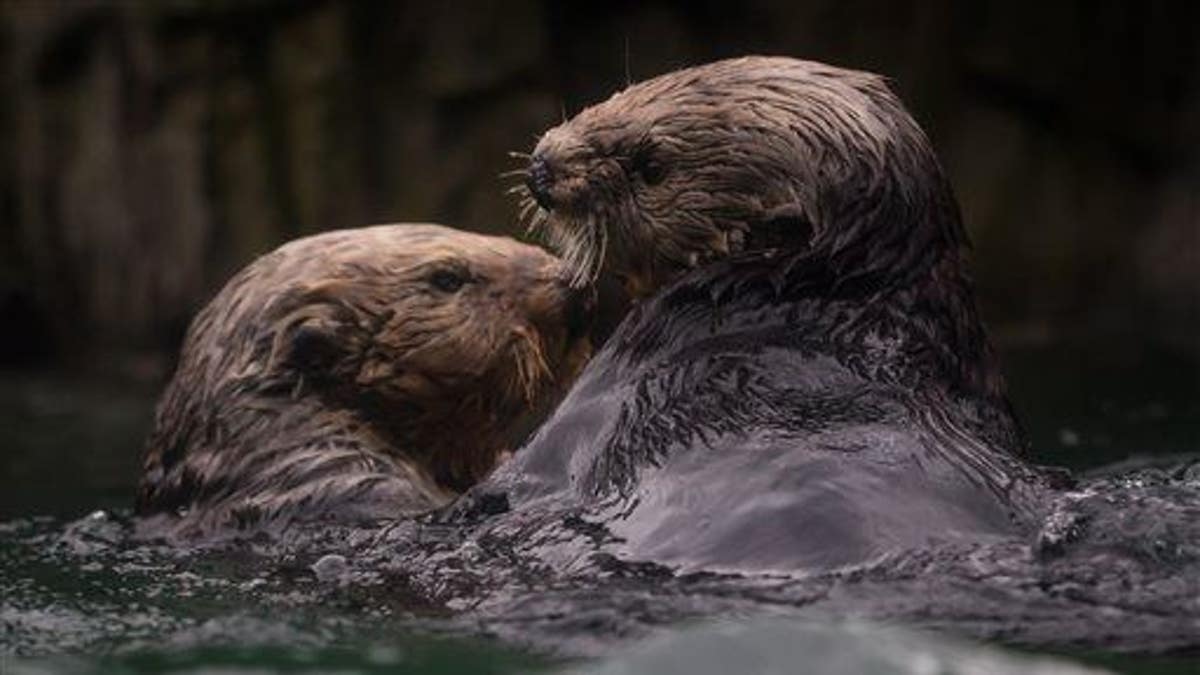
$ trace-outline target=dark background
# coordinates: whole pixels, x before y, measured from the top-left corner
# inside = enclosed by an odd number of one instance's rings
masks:
[[[1178,352],[1200,356],[1196,333],[1200,278],[1200,14],[1192,2],[874,2],[838,0],[727,3],[641,2],[574,3],[525,0],[504,3],[302,2],[247,0],[133,2],[11,0],[0,5],[0,130],[0,359],[8,366],[50,365],[160,376],[189,317],[232,271],[286,239],[324,229],[398,220],[435,220],[463,228],[512,232],[516,212],[497,174],[516,165],[506,152],[529,149],[539,131],[634,80],[724,56],[757,53],[794,55],[887,74],[931,135],[958,191],[974,239],[981,301],[1000,342],[1047,340],[1065,333],[1138,334]]]
[[[754,53],[794,55],[886,74],[930,135],[954,182],[975,242],[980,299],[1039,460],[1085,467],[1137,455],[1200,450],[1200,2],[802,0],[793,2],[386,2],[234,0],[149,2],[0,0],[0,510],[0,514],[65,513],[128,502],[150,411],[189,318],[235,269],[287,239],[325,229],[400,220],[432,220],[471,229],[514,233],[515,207],[497,174],[519,165],[506,154],[531,148],[539,132],[634,80],[721,57]]]

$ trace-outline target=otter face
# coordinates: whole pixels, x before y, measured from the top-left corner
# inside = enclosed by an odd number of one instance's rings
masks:
[[[380,233],[388,235],[364,244],[360,235],[342,244],[337,240],[304,242],[325,268],[321,277],[306,277],[269,302],[267,315],[273,337],[270,368],[312,379],[315,385],[343,397],[369,396],[427,410],[461,403],[461,396],[474,397],[485,389],[497,404],[509,408],[535,404],[583,338],[585,298],[565,284],[561,263],[543,250],[507,239],[470,234],[431,226],[409,226]]]
[[[264,360],[264,381],[302,387],[332,406],[354,410],[410,455],[425,460],[438,483],[459,490],[481,478],[511,442],[511,428],[573,378],[591,350],[586,335],[589,297],[565,283],[561,262],[541,249],[504,238],[465,233],[439,227],[410,225],[355,232],[345,239],[335,232],[281,248],[292,265],[304,267],[312,255],[322,273],[296,273],[291,286],[267,301],[263,329],[270,337],[271,350]]]
[[[631,86],[545,133],[535,147],[524,175],[522,214],[532,230],[544,232],[551,246],[563,256],[576,286],[593,282],[604,266],[623,278],[634,296],[643,295],[703,261],[745,250],[775,248],[824,249],[832,255],[874,237],[908,236],[916,248],[930,241],[903,231],[907,222],[927,217],[956,220],[944,227],[957,228],[957,214],[932,212],[954,208],[925,136],[878,76],[785,58],[748,57],[682,70]]]

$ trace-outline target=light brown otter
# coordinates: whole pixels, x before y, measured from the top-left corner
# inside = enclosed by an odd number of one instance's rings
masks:
[[[954,202],[925,135],[879,76],[791,58],[743,57],[682,70],[633,85],[546,132],[537,143],[525,176],[523,214],[533,229],[545,232],[551,244],[566,260],[578,285],[594,281],[602,268],[621,276],[634,294],[642,297],[697,264],[741,251],[783,246],[819,250],[849,266],[866,262],[878,268],[908,265],[929,250],[966,243]],[[869,249],[887,250],[887,260],[868,260]]]
[[[437,507],[486,475],[504,453],[516,444],[531,415],[569,381],[588,354],[588,341],[582,334],[586,299],[562,283],[560,261],[540,249],[508,239],[461,232],[434,225],[410,224],[331,232],[294,241],[258,259],[233,278],[195,319],[186,337],[177,371],[161,399],[147,447],[136,509],[140,515],[167,514],[173,531],[204,532],[220,526],[314,519],[357,519],[411,514]]]

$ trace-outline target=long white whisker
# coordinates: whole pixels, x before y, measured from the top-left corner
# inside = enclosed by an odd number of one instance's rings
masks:
[[[532,209],[534,205],[528,200],[523,197],[519,200],[518,215],[518,220],[523,223],[525,223],[528,217],[529,213]]]
[[[599,275],[600,268],[606,259],[609,240],[609,233],[607,227],[600,225],[598,229],[598,235],[600,240],[598,254],[593,263],[593,268],[591,278],[589,282],[594,284]]]
[[[547,219],[546,211],[535,207],[530,218],[526,233],[532,235],[544,232]]]

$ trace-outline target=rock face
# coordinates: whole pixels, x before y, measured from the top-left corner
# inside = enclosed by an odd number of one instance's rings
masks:
[[[993,322],[1052,327],[1095,318],[1150,322],[1187,346],[1200,302],[1200,214],[1200,15],[1184,3],[1173,13],[1127,2],[1101,9],[1010,3],[889,3],[882,9],[869,2],[748,3],[737,10],[678,2],[608,4],[595,8],[532,0],[496,5],[272,1],[197,3],[44,2],[29,0],[0,7],[0,61],[3,67],[0,157],[0,322],[23,329],[4,332],[0,352],[16,363],[37,355],[95,361],[123,352],[156,354],[173,345],[188,318],[230,271],[284,239],[324,229],[397,219],[445,221],[476,229],[516,219],[497,174],[516,165],[505,153],[528,149],[536,133],[623,84],[690,63],[742,53],[783,53],[887,73],[931,134],[955,183],[976,242],[981,298]]]

